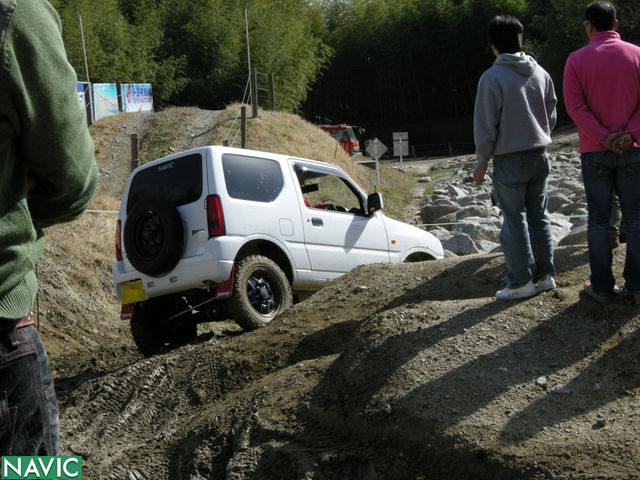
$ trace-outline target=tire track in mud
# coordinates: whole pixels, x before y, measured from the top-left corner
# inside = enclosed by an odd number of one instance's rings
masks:
[[[167,478],[170,459],[156,453],[164,450],[182,436],[181,432],[186,428],[193,411],[221,396],[220,377],[225,375],[218,349],[214,344],[183,347],[162,357],[149,358],[127,366],[117,371],[87,382],[71,394],[67,408],[61,413],[62,449],[84,457],[87,478],[118,478],[145,479]]]

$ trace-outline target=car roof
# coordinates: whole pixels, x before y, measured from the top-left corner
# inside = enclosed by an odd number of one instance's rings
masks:
[[[191,149],[179,152],[147,162],[136,169],[143,169],[172,159],[179,158],[195,153],[203,153],[209,150],[220,155],[227,153],[242,156],[256,156],[268,158],[284,163],[289,160],[300,161],[311,164],[327,167],[329,166],[342,171],[340,167],[334,163],[319,161],[297,156],[264,151],[216,145],[211,145]]]

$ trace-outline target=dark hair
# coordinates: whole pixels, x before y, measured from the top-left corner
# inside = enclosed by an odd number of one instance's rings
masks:
[[[511,15],[498,15],[489,21],[488,28],[488,38],[490,43],[497,49],[499,53],[515,53],[522,50],[522,41],[524,29],[523,26],[517,18]]]
[[[585,10],[585,20],[591,23],[597,31],[605,31],[612,30],[614,27],[616,19],[616,11],[614,6],[612,3],[605,1],[597,1],[588,5]]]

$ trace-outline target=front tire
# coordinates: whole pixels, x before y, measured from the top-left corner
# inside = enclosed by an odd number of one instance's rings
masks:
[[[292,305],[293,298],[290,284],[282,269],[271,259],[258,255],[253,255],[240,260],[237,264],[234,279],[232,295],[228,300],[228,307],[233,319],[245,330],[252,330],[264,326]]]

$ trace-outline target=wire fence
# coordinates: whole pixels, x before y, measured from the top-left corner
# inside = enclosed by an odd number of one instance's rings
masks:
[[[240,134],[240,148],[246,148],[246,107],[251,105],[252,111],[252,118],[258,118],[259,99],[264,96],[258,95],[260,91],[268,93],[270,110],[275,110],[275,92],[274,77],[272,73],[266,74],[267,73],[258,72],[255,68],[251,68],[244,91],[239,112],[235,116],[230,122],[229,127],[223,141],[223,145],[231,146],[235,146]],[[267,87],[260,86],[259,78],[268,78],[268,83]],[[242,120],[238,124],[238,118],[242,115]]]
[[[223,145],[227,145],[232,147],[235,146],[238,137],[241,133],[242,128],[242,124],[238,123],[238,119],[242,113],[242,108],[240,108],[235,116],[232,121],[230,121],[229,127],[225,136],[223,140]],[[247,80],[242,99],[241,104],[242,106],[246,106],[248,104],[251,97],[251,76],[250,74]]]

